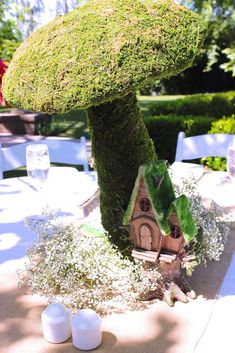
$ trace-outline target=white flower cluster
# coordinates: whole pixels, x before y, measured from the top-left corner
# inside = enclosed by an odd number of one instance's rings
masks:
[[[211,200],[210,210],[203,206],[196,179],[192,175],[185,178],[183,178],[174,185],[176,196],[183,194],[187,196],[190,204],[190,208],[198,230],[198,234],[190,243],[190,252],[195,258],[197,264],[202,263],[205,265],[210,260],[216,260],[218,261],[223,251],[229,233],[231,221],[233,221],[230,216],[226,215],[219,205],[212,201]]]
[[[146,291],[146,281],[142,277],[140,269],[140,264],[135,264],[126,258],[122,257],[119,251],[107,240],[108,238],[104,232],[102,236],[89,235],[87,232],[82,232],[82,228],[76,222],[66,221],[66,218],[57,217],[56,214],[47,213],[40,217],[26,219],[26,225],[38,235],[38,240],[27,252],[27,256],[24,270],[19,271],[20,280],[19,285],[29,287],[32,294],[37,294],[42,295],[48,298],[49,302],[54,302],[58,301],[68,307],[72,312],[76,312],[80,308],[94,308],[98,313],[107,314],[113,311],[120,311],[136,308],[141,306],[140,299]]]

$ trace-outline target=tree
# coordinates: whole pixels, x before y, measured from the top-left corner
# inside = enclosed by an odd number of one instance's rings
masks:
[[[36,28],[40,25],[39,19],[39,15],[43,12],[44,8],[44,4],[43,0],[15,0],[12,6],[12,17],[15,18],[19,28],[22,34],[23,38],[26,38],[34,32]]]
[[[0,28],[1,32],[0,43],[0,56],[5,60],[10,61],[11,58],[16,49],[22,41],[24,39],[30,35],[37,28],[39,24],[38,19],[38,15],[43,11],[44,7],[43,0],[14,0],[2,0],[0,7]]]
[[[3,0],[0,4],[0,30],[1,34],[0,39],[0,58],[5,59],[3,60],[9,61],[11,58],[16,49],[22,41],[22,37],[19,29],[16,22],[13,18],[9,17],[8,14],[9,14],[12,2],[11,0]]]
[[[208,23],[208,34],[206,38],[206,44],[204,50],[207,56],[208,60],[206,70],[210,70],[214,64],[218,63],[224,59],[223,51],[227,48],[231,48],[232,45],[235,45],[235,6],[233,0],[198,0],[192,1],[184,0],[185,3],[188,3],[195,8],[195,11],[199,12]]]
[[[230,47],[232,48],[227,48],[222,51],[226,56],[228,60],[228,62],[226,62],[220,65],[221,68],[224,69],[225,72],[232,72],[232,76],[235,77],[235,47]]]
[[[233,53],[235,45],[235,11],[234,0],[183,0],[180,2],[197,13],[208,23],[208,29],[203,48],[200,55],[195,61],[193,67],[171,79],[162,81],[163,87],[167,93],[191,93],[207,91],[220,91],[233,89],[235,85],[235,80],[230,73],[234,71],[234,58]]]
[[[51,113],[65,112],[78,109],[87,109],[92,143],[92,150],[98,175],[102,221],[105,228],[111,235],[114,243],[121,244],[120,231],[124,211],[126,210],[140,165],[157,159],[154,147],[141,117],[135,91],[148,82],[177,74],[191,65],[202,44],[206,28],[197,14],[168,0],[153,1],[129,0],[90,0],[83,6],[37,30],[32,36],[28,38],[16,52],[3,81],[3,93],[8,102],[15,106],[30,110]]]

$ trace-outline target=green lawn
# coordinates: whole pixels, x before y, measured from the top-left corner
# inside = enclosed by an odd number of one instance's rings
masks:
[[[89,138],[89,133],[87,121],[87,116],[85,111],[79,110],[81,111],[73,111],[67,114],[61,115],[53,115],[52,120],[52,122],[50,130],[48,131],[48,135],[61,136],[76,138],[80,138],[82,136],[86,136],[84,137]]]
[[[81,111],[73,111],[69,113],[62,115],[53,115],[53,121],[50,130],[48,131],[48,135],[63,136],[67,137],[80,138],[82,135],[89,139],[89,131],[87,123],[87,116],[85,111],[79,110]],[[144,117],[149,116],[149,106],[155,103],[163,101],[170,101],[185,97],[182,95],[177,95],[171,96],[167,95],[165,96],[139,96],[138,98],[141,110]]]
[[[160,95],[158,96],[139,96],[138,99],[141,102],[153,102],[166,101],[170,101],[186,97],[183,95]]]

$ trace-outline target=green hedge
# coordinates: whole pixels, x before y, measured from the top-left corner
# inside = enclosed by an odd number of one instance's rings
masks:
[[[208,116],[212,116],[216,118],[221,118],[225,116],[229,116],[235,113],[235,91],[230,91],[230,92],[207,94],[198,94],[187,96],[176,100],[168,101],[164,101],[154,102],[150,103],[149,112],[152,116],[159,115],[167,115],[171,114],[180,115],[193,115],[197,116],[201,115]]]
[[[174,162],[175,158],[176,147],[178,134],[180,131],[184,131],[187,136],[198,135],[207,133],[210,128],[213,121],[215,121],[215,118],[203,116],[187,116],[165,115],[160,116],[148,117],[144,119],[145,124],[148,130],[149,134],[152,139],[159,158],[162,159],[166,159],[170,163]]]
[[[207,132],[212,134],[219,133],[235,134],[235,114],[233,114],[233,115],[229,117],[225,117],[221,119],[217,120],[212,123],[211,128],[211,129]]]
[[[233,116],[223,118],[216,121],[212,122],[211,129],[207,132],[211,134],[220,133],[235,134],[235,115],[231,115]],[[226,169],[226,158],[218,157],[208,157],[202,159],[202,164],[213,170],[218,170],[225,171]]]

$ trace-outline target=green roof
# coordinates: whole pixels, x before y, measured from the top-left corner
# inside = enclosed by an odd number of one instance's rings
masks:
[[[195,237],[197,233],[197,229],[192,215],[187,197],[185,195],[181,195],[173,201],[169,209],[168,214],[168,218],[172,212],[175,212],[177,217],[184,237],[187,242],[191,240]]]
[[[159,225],[161,231],[164,236],[170,233],[170,227],[169,218],[173,211],[175,212],[184,237],[187,242],[193,239],[197,232],[195,224],[190,209],[187,197],[184,195],[179,196],[181,197],[176,198],[169,174],[168,173],[167,166],[165,160],[158,160],[158,161],[145,165],[140,166],[135,184],[127,210],[124,217],[123,224],[126,225],[130,223],[131,218],[134,208],[136,199],[139,189],[141,179],[143,179],[145,184],[152,207],[154,215]]]

